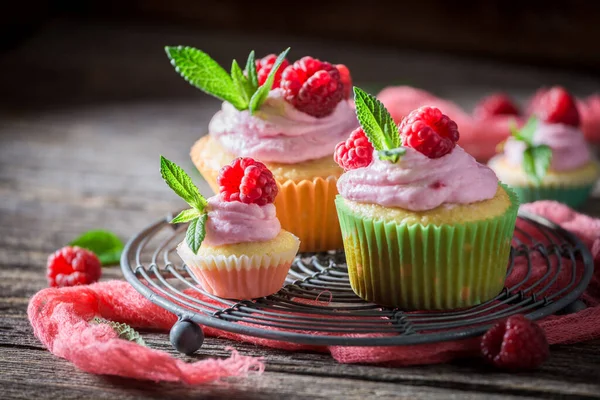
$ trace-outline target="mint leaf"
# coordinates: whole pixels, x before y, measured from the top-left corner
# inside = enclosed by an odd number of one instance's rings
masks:
[[[189,222],[191,220],[201,216],[202,214],[198,209],[192,208],[193,209],[189,209],[181,211],[174,219],[169,222],[172,224]]]
[[[205,237],[205,225],[207,218],[207,214],[205,213],[200,216],[190,221],[188,228],[186,232],[186,243],[195,255],[197,253]]]
[[[373,96],[365,92],[358,87],[354,87],[354,94],[356,109],[356,113],[358,120],[370,142],[371,142],[376,150],[391,150],[399,147],[401,143],[400,136],[396,125],[391,116],[383,104]]]
[[[255,91],[250,83],[247,78],[243,73],[236,60],[233,60],[231,70],[231,75],[234,85],[244,99],[246,103],[246,108],[248,107],[249,101]]]
[[[537,118],[533,116],[527,120],[524,126],[519,130],[513,120],[513,122],[510,127],[511,135],[516,139],[525,143],[529,146],[533,146],[533,139],[538,122]]]
[[[406,153],[406,148],[402,147],[399,147],[394,149],[388,150],[382,150],[378,151],[378,156],[380,160],[387,161],[391,161],[392,163],[396,163],[400,158],[402,156]]]
[[[207,204],[206,199],[200,194],[198,189],[194,184],[188,174],[181,168],[169,160],[161,156],[160,159],[161,167],[160,169],[162,177],[170,188],[191,206],[201,212],[203,211]]]
[[[248,104],[237,90],[231,77],[220,65],[207,54],[196,48],[180,46],[176,47],[166,46],[165,50],[172,64],[180,75],[188,82],[206,93],[230,103],[239,110],[243,110],[247,108]]]
[[[99,259],[102,265],[111,265],[118,264],[120,261],[121,253],[124,247],[123,242],[114,233],[103,230],[92,230],[83,234],[68,244],[71,246],[77,246],[92,251]]]
[[[246,74],[249,82],[253,90],[252,89],[253,94],[259,86],[257,72],[256,68],[255,53],[254,51],[251,51],[248,57],[245,69]]]
[[[268,96],[274,82],[275,76],[282,63],[290,49],[289,47],[281,53],[277,58],[267,78],[263,84],[258,89],[253,95],[250,100],[249,109],[252,115],[264,102]]]
[[[140,334],[131,327],[124,323],[120,323],[112,321],[102,318],[98,317],[94,317],[89,323],[96,324],[106,324],[111,326],[117,333],[119,338],[126,340],[131,341],[143,346],[147,346]]]
[[[536,146],[531,146],[527,147],[523,154],[523,168],[529,179],[537,185],[540,185],[548,170],[551,163],[552,155],[552,149],[546,145],[538,145]]]

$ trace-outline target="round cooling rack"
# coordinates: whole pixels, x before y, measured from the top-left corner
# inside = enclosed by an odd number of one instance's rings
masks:
[[[380,346],[420,344],[465,338],[481,334],[498,320],[514,314],[523,314],[534,320],[556,313],[578,299],[588,285],[593,273],[593,261],[588,249],[573,235],[550,221],[536,215],[521,211],[513,239],[507,274],[515,272],[518,282],[506,287],[494,299],[470,308],[448,311],[410,311],[386,308],[364,301],[355,295],[350,286],[343,252],[303,253],[297,257],[290,270],[283,288],[276,294],[258,299],[243,301],[223,299],[205,292],[175,251],[176,245],[185,237],[185,225],[170,225],[171,215],[146,228],[128,242],[121,258],[121,265],[124,276],[133,287],[152,302],[177,315],[179,320],[171,330],[171,341],[179,351],[190,353],[199,348],[202,342],[202,334],[195,323],[239,334],[309,345]]]

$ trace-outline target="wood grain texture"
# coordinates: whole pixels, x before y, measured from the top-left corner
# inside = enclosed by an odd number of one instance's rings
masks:
[[[404,368],[338,364],[325,354],[283,352],[240,343],[233,344],[242,354],[266,357],[267,371],[262,375],[197,388],[174,384],[159,384],[85,374],[47,352],[34,337],[25,313],[29,297],[46,286],[44,274],[47,255],[87,229],[108,228],[126,239],[151,222],[184,205],[163,183],[158,173],[158,157],[161,153],[193,172],[188,155],[189,146],[206,130],[207,123],[219,104],[182,83],[170,69],[161,52],[160,43],[204,43],[225,60],[251,46],[245,40],[231,41],[231,36],[203,36],[172,32],[141,34],[128,29],[54,25],[45,34],[0,60],[0,90],[8,95],[2,97],[0,115],[0,383],[2,399],[33,398],[192,398],[323,399],[408,398],[413,399],[596,398],[600,392],[600,340],[574,345],[553,347],[551,360],[536,372],[510,374],[490,369],[477,360],[462,360],[450,364]],[[581,92],[599,89],[600,84],[588,78],[553,72],[534,73],[509,66],[512,80],[497,70],[503,66],[472,64],[464,60],[448,59],[446,79],[427,83],[468,106],[488,88],[509,84],[523,97],[527,88],[553,80],[565,82]],[[415,65],[405,65],[406,55],[383,49],[337,48],[333,43],[298,43],[299,53],[312,50],[346,59],[368,85],[394,75],[387,68],[401,72],[409,80],[423,81],[441,71],[429,56],[418,56]],[[200,351],[192,357],[178,356],[169,344],[167,334],[143,332],[148,345],[187,360],[226,356],[225,347],[233,343],[209,337]],[[600,199],[596,198],[587,203],[585,211],[600,217]],[[121,279],[119,268],[107,268],[103,279]],[[373,67],[363,61],[367,57],[386,62],[385,67]],[[195,172],[192,177],[206,193],[209,188]],[[524,89],[514,83],[533,79]],[[479,71],[481,75],[471,80],[468,72]],[[282,43],[275,40],[268,44],[280,48]]]

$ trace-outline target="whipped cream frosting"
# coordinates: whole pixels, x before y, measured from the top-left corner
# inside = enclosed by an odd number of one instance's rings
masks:
[[[252,116],[248,110],[240,111],[225,101],[220,111],[215,114],[209,125],[209,132],[227,151],[237,156],[252,157],[267,162],[291,164],[331,156],[338,142],[345,141],[358,124],[351,101],[342,100],[336,107],[332,114],[321,118],[314,117],[298,110],[284,99],[282,89],[274,89],[258,111]]]
[[[550,168],[555,171],[565,171],[575,169],[584,165],[590,161],[591,157],[583,134],[581,130],[575,127],[558,123],[550,124],[538,122],[532,141],[535,145],[544,144],[550,147],[552,151],[552,156]],[[526,144],[511,137],[506,142],[504,146],[504,155],[507,161],[514,166],[520,166],[523,161],[523,154],[526,148]]]
[[[459,146],[456,146],[453,151],[440,158],[432,159],[411,148],[406,148],[406,152],[396,164],[380,160],[374,153],[373,161],[369,166],[348,171],[340,177],[337,184],[338,190],[343,198],[357,202],[378,204],[385,207],[396,207],[416,211],[423,211],[433,209],[443,204],[467,204],[494,198],[498,188],[498,180],[494,172],[488,167],[479,163]]]
[[[281,230],[280,222],[276,216],[276,209],[273,203],[262,206],[255,204],[246,204],[238,201],[226,202],[217,195],[208,199],[208,216],[206,224],[206,235],[204,241],[207,245],[214,247],[229,244],[248,242],[268,241],[276,237]]]

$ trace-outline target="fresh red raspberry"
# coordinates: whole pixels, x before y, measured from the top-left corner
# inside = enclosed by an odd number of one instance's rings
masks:
[[[270,54],[256,61],[256,65],[258,81],[259,85],[264,84],[278,56],[274,54]],[[289,64],[288,60],[284,59],[279,68],[275,74],[274,80],[273,84],[272,89],[279,88],[282,74],[284,70]]]
[[[439,158],[451,152],[455,146],[459,138],[459,134],[457,124],[447,116],[443,114],[439,109],[434,107],[425,106],[412,111],[407,117],[402,120],[399,129],[402,139],[403,146],[411,147],[430,158]]]
[[[344,65],[342,64],[337,64],[336,67],[340,75],[340,78],[342,83],[344,87],[344,96],[346,99],[349,98],[352,91],[352,80],[349,69]]]
[[[223,167],[220,171],[218,178],[218,183],[220,187],[220,196],[225,201],[239,201],[243,203],[249,204],[253,203],[262,206],[273,202],[278,192],[278,187],[271,171],[262,163],[250,158],[236,158],[231,164]]]
[[[280,87],[284,90],[285,99],[293,105],[299,110],[316,117],[324,117],[331,114],[334,110],[336,106],[344,97],[344,85],[340,76],[338,69],[329,63],[308,57],[304,57],[285,69],[282,75]]]
[[[543,121],[549,123],[560,123],[577,127],[580,125],[580,118],[574,97],[569,94],[564,88],[556,86],[550,89],[544,93],[536,100],[536,104],[533,104],[534,108],[533,113]]]
[[[520,115],[520,111],[517,105],[513,103],[509,96],[503,93],[496,93],[483,98],[474,108],[473,115],[476,119],[482,120],[499,115],[513,115],[517,116]]]
[[[99,280],[101,276],[101,264],[97,256],[92,252],[83,248],[66,246],[58,250],[49,256],[47,262],[47,277],[49,286],[54,287],[62,287],[91,284]]]
[[[358,128],[351,133],[349,138],[344,142],[337,143],[334,154],[334,159],[337,164],[345,170],[350,170],[367,166],[372,162],[374,149],[365,134],[362,128]]]
[[[537,367],[543,363],[549,356],[549,346],[544,332],[540,326],[521,315],[515,315],[495,325],[482,337],[481,344],[481,351],[483,356],[486,361],[498,367],[508,369],[532,369]]]

